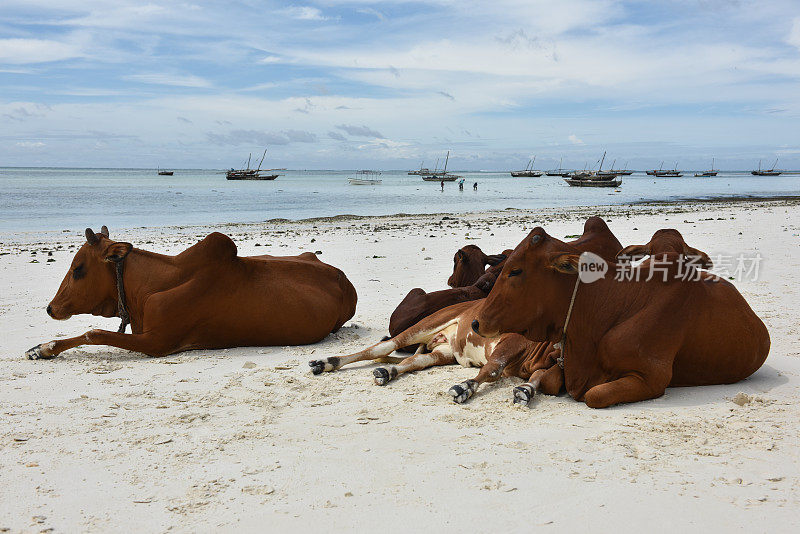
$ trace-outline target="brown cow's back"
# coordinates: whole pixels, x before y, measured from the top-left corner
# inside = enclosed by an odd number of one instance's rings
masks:
[[[770,345],[769,335],[765,325],[734,286],[726,280],[707,278],[701,281],[691,282],[697,294],[693,300],[698,305],[691,313],[693,320],[689,322],[686,337],[674,360],[671,386],[707,385],[733,383],[747,378],[760,368],[768,356]]]
[[[232,346],[297,345],[317,342],[338,329],[354,315],[357,298],[354,288],[342,271],[322,262],[312,253],[283,257],[265,255],[239,258],[236,246],[229,237],[219,233],[212,233],[203,240],[174,257],[165,257],[177,271],[175,277],[186,282],[170,291],[176,298],[169,298],[168,309],[143,316],[145,331],[149,327],[148,322],[164,320],[164,315],[188,331],[185,342],[190,347],[212,348]],[[184,311],[176,302],[191,305]]]

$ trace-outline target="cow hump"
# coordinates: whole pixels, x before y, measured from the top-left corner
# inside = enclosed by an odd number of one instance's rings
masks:
[[[201,259],[210,260],[231,259],[236,257],[238,252],[236,245],[231,238],[224,234],[217,232],[213,232],[197,243],[179,255],[184,258]]]

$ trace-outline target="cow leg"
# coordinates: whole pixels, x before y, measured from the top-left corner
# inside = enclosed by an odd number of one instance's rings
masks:
[[[456,362],[455,358],[451,350],[441,350],[443,345],[438,347],[429,353],[421,353],[424,348],[422,345],[414,355],[404,359],[395,365],[387,367],[379,367],[373,370],[374,380],[376,384],[382,386],[404,373],[420,370],[430,367],[452,364]]]
[[[519,351],[505,350],[503,346],[498,345],[492,352],[487,359],[487,363],[482,366],[474,379],[467,380],[450,388],[448,392],[453,398],[454,402],[460,404],[465,402],[474,395],[481,384],[485,382],[491,383],[497,381],[502,375],[505,368],[510,362],[521,354]]]
[[[167,348],[164,342],[150,334],[128,334],[95,329],[76,337],[53,341],[41,344],[26,351],[25,355],[31,360],[54,358],[63,351],[83,345],[106,345],[137,352],[141,352],[151,356],[163,356],[177,351],[171,347]]]
[[[624,376],[616,380],[594,386],[585,393],[584,400],[586,405],[592,408],[604,408],[615,404],[628,403],[651,399],[662,396],[671,378],[671,372],[664,382],[664,380],[654,376],[634,374]]]
[[[433,337],[437,333],[453,322],[444,325],[440,324],[428,329],[412,327],[398,335],[387,340],[378,343],[357,353],[339,357],[329,357],[324,359],[308,361],[314,375],[337,370],[346,365],[360,361],[371,360],[378,360],[384,358],[388,361],[400,362],[404,358],[387,359],[391,353],[400,348],[415,344],[427,344]]]
[[[534,371],[529,380],[525,383],[515,387],[513,391],[515,404],[527,405],[537,392],[555,396],[559,394],[564,384],[564,378],[563,369],[556,364],[551,367],[546,369],[538,369]]]

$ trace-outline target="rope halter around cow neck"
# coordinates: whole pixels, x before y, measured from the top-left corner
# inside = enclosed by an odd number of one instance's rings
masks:
[[[559,348],[560,350],[560,354],[556,360],[557,364],[564,370],[564,362],[565,346],[567,334],[567,330],[573,309],[579,284],[581,280],[580,275],[577,275],[570,302],[564,324],[561,339],[554,347]]]
[[[118,302],[118,316],[122,320],[118,330],[119,333],[124,333],[128,324],[130,324],[130,316],[127,307],[126,297],[123,280],[123,268],[124,256],[122,257],[114,257],[109,260],[115,263],[116,279]]]

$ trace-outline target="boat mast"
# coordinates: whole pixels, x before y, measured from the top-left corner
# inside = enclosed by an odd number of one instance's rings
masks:
[[[449,150],[448,150],[445,163],[443,170],[443,175],[446,174],[447,162],[448,164],[449,156]]]
[[[262,164],[267,151],[267,148],[265,148],[265,149],[260,162],[258,166],[257,172],[260,171],[261,164]]]
[[[598,169],[598,173],[599,172],[602,170],[602,166],[604,161],[604,159],[606,155],[606,151],[605,150],[602,158]]]
[[[247,165],[247,169],[248,171],[250,167],[249,167],[251,159],[252,154],[250,153],[248,158]]]
[[[775,168],[777,164],[778,159],[777,157],[771,169],[770,170],[770,171],[774,171]]]

